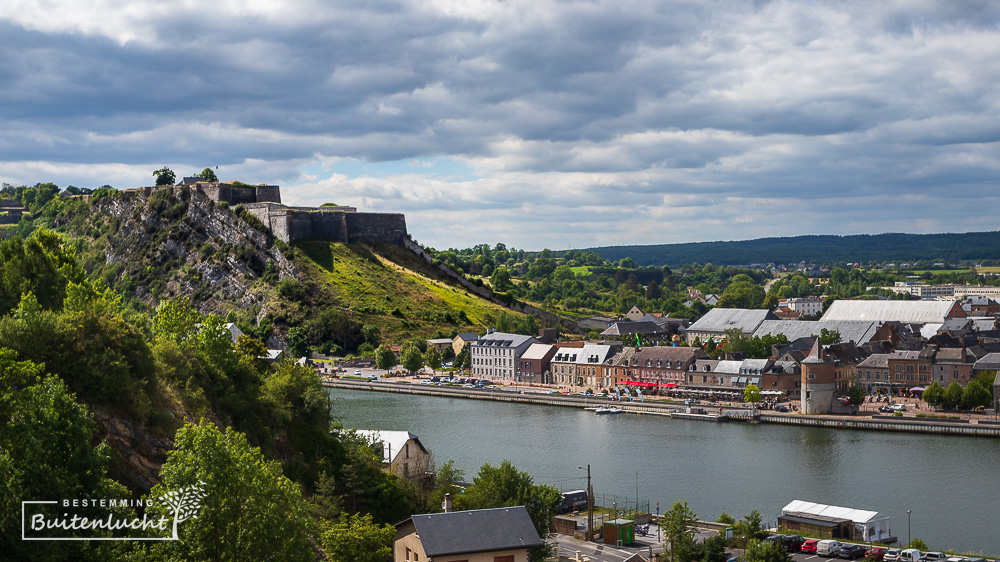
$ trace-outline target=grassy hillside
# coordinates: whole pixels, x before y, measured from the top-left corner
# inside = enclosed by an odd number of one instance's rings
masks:
[[[398,247],[387,245],[342,244],[325,241],[299,241],[295,245],[309,259],[298,263],[313,285],[328,293],[328,299],[341,309],[353,311],[357,322],[379,326],[385,338],[396,339],[413,336],[430,337],[439,331],[447,333],[451,328],[466,332],[489,324],[490,318],[506,310],[447,282],[445,278],[412,253]]]

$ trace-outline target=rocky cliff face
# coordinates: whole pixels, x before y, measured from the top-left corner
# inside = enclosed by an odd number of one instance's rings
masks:
[[[287,248],[264,229],[240,217],[225,204],[216,204],[201,192],[187,188],[156,191],[149,195],[139,192],[115,194],[91,201],[85,210],[68,213],[58,218],[56,227],[65,227],[71,234],[89,240],[91,252],[83,265],[101,276],[111,285],[153,306],[161,300],[188,294],[203,312],[225,313],[233,309],[253,311],[256,320],[265,315],[273,292],[263,280],[272,284],[282,277],[298,276],[298,269],[285,255]]]

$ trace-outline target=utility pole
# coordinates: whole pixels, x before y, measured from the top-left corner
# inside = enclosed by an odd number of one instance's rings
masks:
[[[588,542],[593,540],[594,535],[593,532],[594,521],[593,514],[594,499],[593,490],[591,482],[591,471],[589,463],[587,466],[587,493],[588,515],[586,538]]]
[[[586,488],[588,510],[587,529],[585,536],[587,541],[592,541],[594,536],[593,531],[594,520],[593,513],[594,500],[593,489],[591,483],[591,475],[590,466],[588,463],[587,468],[587,490]],[[577,469],[583,470],[583,466],[577,466]]]

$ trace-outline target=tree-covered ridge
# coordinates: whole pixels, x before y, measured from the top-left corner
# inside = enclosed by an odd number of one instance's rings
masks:
[[[878,264],[925,260],[947,263],[1000,260],[1000,231],[939,234],[914,234],[892,233],[873,235],[814,235],[747,240],[648,245],[596,247],[583,250],[596,253],[608,260],[615,261],[628,257],[641,265],[667,265],[675,268],[688,263],[709,261],[716,264],[728,265],[777,263],[784,264],[801,262],[825,264],[846,263]]]
[[[102,188],[85,197],[69,197],[52,183],[33,186],[3,187],[0,195],[19,199],[29,210],[18,224],[6,230],[23,238],[41,227],[72,236],[71,248],[83,274],[99,279],[134,303],[138,309],[150,311],[161,301],[187,295],[198,310],[217,313],[274,348],[288,345],[297,356],[313,351],[334,355],[349,353],[371,354],[382,341],[396,341],[410,337],[445,337],[454,333],[483,330],[505,309],[470,292],[411,252],[386,244],[340,244],[307,239],[290,246],[273,237],[267,228],[242,207],[215,203],[193,188],[160,189],[148,195]],[[13,308],[21,292],[13,291],[12,301],[0,305]]]

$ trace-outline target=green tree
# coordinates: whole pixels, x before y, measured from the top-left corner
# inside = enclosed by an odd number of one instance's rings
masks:
[[[992,384],[995,379],[995,375],[986,374],[977,376],[967,383],[964,389],[962,399],[962,403],[964,407],[972,409],[981,406],[986,407],[990,405],[993,399],[992,392]]]
[[[266,460],[260,450],[249,445],[244,435],[230,428],[223,432],[212,423],[204,420],[196,424],[190,423],[179,429],[175,437],[175,445],[161,471],[162,482],[152,489],[151,496],[158,497],[187,486],[202,483],[205,496],[198,516],[185,522],[178,541],[166,541],[157,545],[166,559],[233,561],[259,559],[262,552],[272,559],[312,561],[314,557],[309,538],[310,523],[306,505],[297,485],[284,476],[279,462]],[[165,509],[158,503],[154,503],[153,511]]]
[[[929,404],[936,407],[939,406],[943,403],[945,396],[945,390],[936,381],[932,381],[925,389],[921,397]]]
[[[456,507],[460,509],[483,509],[523,505],[526,509],[541,539],[548,538],[551,521],[561,500],[561,494],[553,487],[546,485],[535,485],[531,476],[525,472],[518,471],[509,460],[505,460],[498,466],[484,464],[470,486],[456,498]],[[529,553],[531,560],[539,562],[547,558],[551,550],[550,544],[543,547],[533,549]]]
[[[759,308],[762,304],[766,295],[763,288],[752,281],[740,280],[730,284],[719,298],[718,306],[725,308],[739,308],[750,309]]]
[[[864,403],[865,397],[864,392],[860,385],[854,383],[849,390],[848,395],[848,400],[851,405],[858,406]]]
[[[492,273],[490,279],[491,285],[494,291],[501,292],[506,292],[512,287],[510,273],[505,267],[497,267]]]
[[[387,524],[382,525],[375,523],[370,514],[343,514],[323,531],[320,538],[323,550],[331,560],[349,562],[383,562],[391,558],[395,535],[395,527]]]
[[[661,520],[661,527],[664,533],[665,541],[669,543],[670,559],[674,561],[674,554],[689,550],[694,541],[693,537],[695,529],[694,525],[697,520],[697,514],[690,509],[685,501],[675,501],[670,510],[666,512]]]
[[[361,327],[361,335],[364,341],[374,346],[378,346],[381,342],[381,331],[379,327],[380,326],[367,324]]]
[[[957,381],[952,381],[946,389],[944,395],[944,406],[949,409],[957,407],[961,404],[963,393],[963,389]]]
[[[830,330],[826,328],[822,328],[819,337],[821,345],[830,345],[838,343],[841,341],[841,335],[839,331],[835,330]]]
[[[456,468],[453,460],[450,460],[436,470],[434,486],[429,502],[432,509],[437,509],[443,502],[446,495],[449,494],[454,498],[461,490],[457,484],[464,478],[464,470]]]
[[[765,542],[758,539],[750,539],[746,545],[746,551],[743,558],[746,562],[791,562],[792,558],[780,543],[776,542]]]
[[[423,358],[419,349],[419,348],[414,345],[406,345],[401,351],[401,363],[406,370],[411,373],[419,371],[423,364]]]
[[[207,182],[219,182],[218,178],[214,171],[210,168],[205,168],[201,173],[196,176]]]
[[[924,551],[930,550],[927,545],[921,538],[913,537],[907,545],[906,548],[911,548],[918,549]]]
[[[758,510],[754,509],[748,514],[744,515],[743,519],[737,522],[734,526],[734,535],[739,538],[745,541],[758,540],[762,539],[766,534],[763,528],[762,518]]]
[[[153,176],[156,178],[155,185],[162,186],[174,185],[176,177],[174,172],[168,168],[164,167],[153,172]]]
[[[423,361],[425,365],[435,371],[441,368],[441,356],[436,347],[434,346],[428,346],[426,353],[424,354]]]
[[[19,361],[12,350],[0,348],[0,483],[0,551],[5,559],[26,560],[47,559],[100,560],[103,556],[83,544],[68,544],[76,541],[20,541],[21,523],[21,501],[63,498],[128,498],[128,491],[105,476],[110,457],[110,449],[106,443],[97,443],[96,424],[87,407],[79,403],[60,378],[45,374],[42,367],[30,361]],[[56,511],[49,515],[58,515],[62,510],[56,505]],[[106,515],[92,513],[98,518]]]
[[[760,388],[754,384],[750,384],[744,388],[744,401],[748,403],[755,403],[760,402],[762,398],[762,394]]]
[[[395,367],[397,363],[397,359],[396,355],[388,344],[382,344],[376,349],[375,354],[376,365],[381,369],[387,372],[391,369]]]

